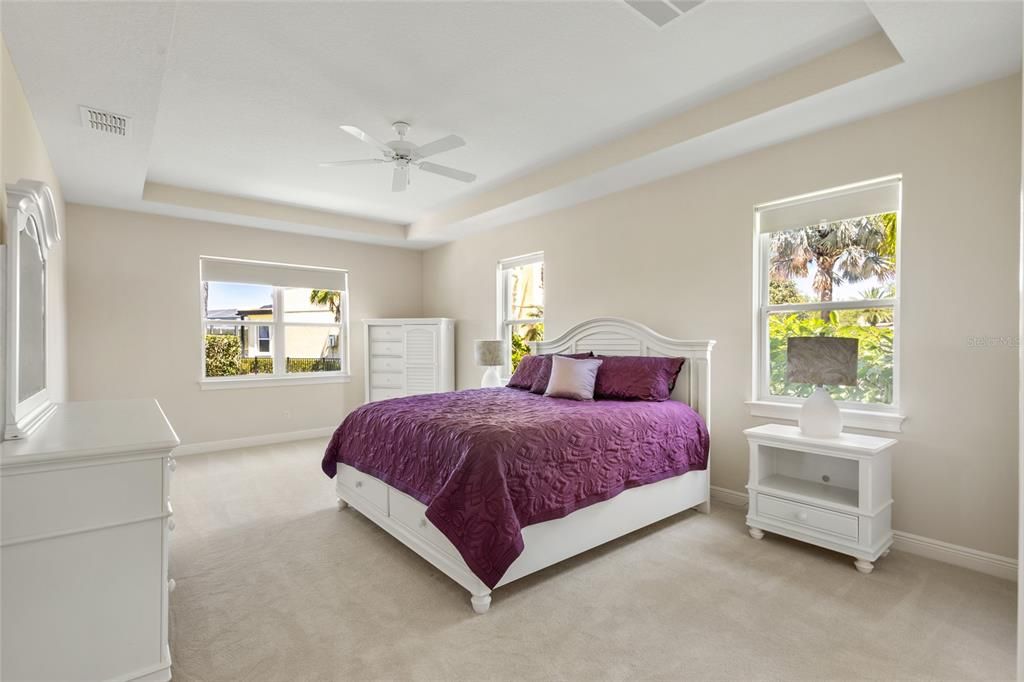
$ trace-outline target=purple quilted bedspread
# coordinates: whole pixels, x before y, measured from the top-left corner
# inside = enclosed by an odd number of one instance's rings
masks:
[[[492,388],[408,397],[367,404],[352,412],[336,430],[323,458],[322,471],[333,478],[339,463],[347,464],[408,494],[426,505],[428,519],[451,540],[475,574],[489,587],[494,587],[523,549],[522,527],[561,517],[583,507],[611,498],[624,490],[707,467],[709,436],[702,418],[688,406],[676,401],[654,402],[604,400],[585,402],[553,398],[511,388]]]

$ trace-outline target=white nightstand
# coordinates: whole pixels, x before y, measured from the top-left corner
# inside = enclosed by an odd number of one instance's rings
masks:
[[[799,427],[774,424],[744,430],[750,446],[749,504],[747,522],[751,536],[758,540],[768,531],[853,556],[856,568],[863,573],[870,573],[877,558],[887,555],[893,540],[891,525],[891,448],[897,440],[845,433],[836,438],[815,438],[802,436]]]

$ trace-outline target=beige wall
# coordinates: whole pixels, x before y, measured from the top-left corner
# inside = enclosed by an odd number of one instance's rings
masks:
[[[2,163],[0,170],[0,189],[21,179],[31,179],[47,183],[53,191],[57,204],[58,220],[63,230],[65,223],[65,206],[60,186],[30,108],[6,47],[0,39],[2,58],[0,74],[0,156]],[[66,242],[58,242],[48,255],[47,330],[47,381],[52,400],[61,401],[66,399],[68,382],[66,304]],[[6,192],[0,190],[0,214],[6,222]],[[0,232],[0,243],[4,238]]]
[[[718,339],[713,356],[713,485],[741,491],[747,481],[747,452],[741,430],[757,423],[743,402],[751,397],[752,279],[752,207],[758,203],[896,173],[904,174],[902,229],[902,410],[908,417],[894,456],[894,524],[897,529],[1006,556],[1016,556],[1016,354],[1010,346],[969,347],[969,336],[1014,337],[1017,323],[1017,220],[1020,184],[1020,77],[1016,76],[796,140],[430,250],[423,261],[424,314],[457,318],[457,386],[477,386],[481,371],[472,364],[472,340],[493,337],[495,326],[495,267],[498,259],[543,250],[546,257],[546,326],[550,337],[583,319],[604,314],[636,319],[669,336]]]
[[[70,361],[71,395],[74,400],[154,396],[159,399],[184,444],[333,426],[364,399],[362,318],[420,315],[421,253],[414,251],[80,205],[68,204]],[[349,383],[200,391],[199,255],[210,255],[347,268],[349,274],[353,382]]]

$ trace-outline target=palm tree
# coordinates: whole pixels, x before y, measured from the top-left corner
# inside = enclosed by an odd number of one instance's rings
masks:
[[[891,325],[894,320],[893,308],[870,308],[863,311],[861,318],[866,325],[875,326]],[[891,298],[895,296],[895,289],[893,284],[883,287],[873,287],[865,290],[861,293],[863,298],[873,300],[885,298]]]
[[[340,307],[341,301],[341,295],[340,291],[312,289],[310,295],[310,303],[316,305],[327,306],[334,315],[336,322],[340,322],[340,317],[341,311]]]
[[[802,229],[773,232],[771,239],[772,254],[770,266],[772,279],[780,281],[807,276],[811,264],[816,268],[812,286],[821,302],[832,301],[833,289],[836,284],[854,283],[872,278],[890,282],[895,276],[895,214],[886,214],[809,226]],[[829,311],[821,311],[822,319],[828,320]]]

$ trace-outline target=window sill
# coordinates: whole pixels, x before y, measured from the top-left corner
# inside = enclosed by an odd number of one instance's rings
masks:
[[[350,375],[338,373],[289,376],[249,376],[242,378],[231,377],[213,378],[205,378],[199,381],[201,390],[214,390],[252,388],[339,383],[349,383],[351,379]]]
[[[902,424],[906,416],[891,412],[863,410],[853,410],[842,407],[841,411],[844,427],[894,433],[902,433]],[[801,404],[766,401],[746,401],[752,416],[765,418],[798,421]]]

